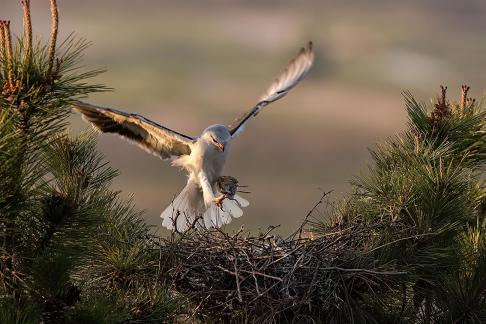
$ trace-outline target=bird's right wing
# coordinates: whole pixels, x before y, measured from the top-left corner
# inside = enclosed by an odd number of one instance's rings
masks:
[[[312,42],[309,42],[307,47],[302,48],[297,56],[289,62],[285,68],[280,73],[254,107],[232,123],[229,127],[230,133],[233,137],[234,136],[241,132],[248,121],[254,117],[267,105],[283,97],[306,76],[313,64],[314,58],[314,53],[312,47]]]
[[[131,114],[109,108],[97,106],[80,101],[72,101],[73,108],[82,114],[84,119],[91,123],[93,126],[102,132],[115,133],[135,143],[145,150],[164,159],[172,159],[184,155],[190,155],[192,145],[196,139],[172,130],[147,119],[137,114]]]

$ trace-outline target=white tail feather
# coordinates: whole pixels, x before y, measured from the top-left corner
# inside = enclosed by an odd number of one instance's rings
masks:
[[[185,231],[194,224],[197,215],[199,214],[198,209],[199,209],[197,195],[200,195],[198,185],[190,180],[186,186],[167,208],[161,213],[162,222],[162,226],[166,227],[167,229],[181,232]]]
[[[239,207],[245,207],[249,206],[250,203],[245,199],[238,195],[235,195],[234,198],[234,200],[238,203]]]

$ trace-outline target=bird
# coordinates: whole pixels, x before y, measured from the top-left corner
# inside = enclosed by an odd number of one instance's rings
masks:
[[[162,225],[168,229],[177,232],[183,232],[191,228],[205,228],[220,227],[231,222],[232,218],[239,218],[243,213],[242,208],[247,207],[250,202],[233,192],[229,195],[222,193],[223,189],[218,184],[218,180],[223,176],[224,168],[232,141],[240,135],[249,122],[266,106],[282,98],[307,75],[313,64],[314,58],[313,43],[309,42],[285,67],[277,76],[258,101],[256,105],[229,125],[218,124],[207,127],[200,136],[194,137],[175,131],[135,113],[128,113],[111,108],[99,106],[75,99],[71,101],[72,109],[80,113],[84,119],[93,125],[98,131],[106,133],[114,133],[136,144],[143,149],[165,160],[170,160],[173,166],[182,168],[187,174],[187,184],[167,208],[161,213]]]

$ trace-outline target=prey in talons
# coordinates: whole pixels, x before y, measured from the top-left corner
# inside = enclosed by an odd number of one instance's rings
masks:
[[[231,176],[220,176],[217,180],[217,188],[221,194],[214,198],[214,203],[223,211],[223,203],[224,199],[228,199],[234,201],[239,205],[238,201],[234,198],[237,192],[244,193],[251,193],[247,191],[240,190],[240,188],[246,188],[246,185],[240,185],[237,179]]]

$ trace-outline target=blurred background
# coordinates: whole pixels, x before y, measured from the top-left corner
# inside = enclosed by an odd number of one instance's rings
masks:
[[[90,96],[90,102],[141,114],[172,129],[196,136],[209,124],[230,122],[254,105],[281,68],[311,39],[315,44],[316,58],[315,65],[309,76],[285,98],[271,105],[252,122],[233,145],[226,172],[249,186],[250,194],[246,196],[251,202],[243,217],[232,222],[228,231],[244,225],[249,230],[266,229],[268,225],[281,225],[279,232],[285,234],[296,228],[324,191],[334,190],[330,199],[337,201],[350,189],[349,180],[366,171],[370,147],[405,128],[407,120],[400,92],[409,89],[422,101],[430,101],[441,84],[449,85],[449,97],[458,97],[460,84],[467,82],[472,88],[471,95],[479,97],[486,86],[486,2],[449,0],[392,2],[383,0],[366,4],[362,1],[191,1],[129,0],[106,1],[85,0],[81,1],[59,1],[61,40],[72,32],[91,41],[93,45],[86,51],[84,63],[88,67],[106,67],[109,71],[93,80],[114,88],[114,92]],[[100,135],[98,148],[121,174],[112,186],[125,196],[133,195],[137,208],[146,210],[147,222],[159,227],[159,215],[185,185],[184,174],[155,157],[111,135]],[[33,26],[47,40],[50,28],[49,1],[32,1]],[[14,32],[21,32],[21,8],[17,0],[1,0],[0,18],[12,20]],[[87,128],[78,115],[72,115],[71,122],[75,132]]]

